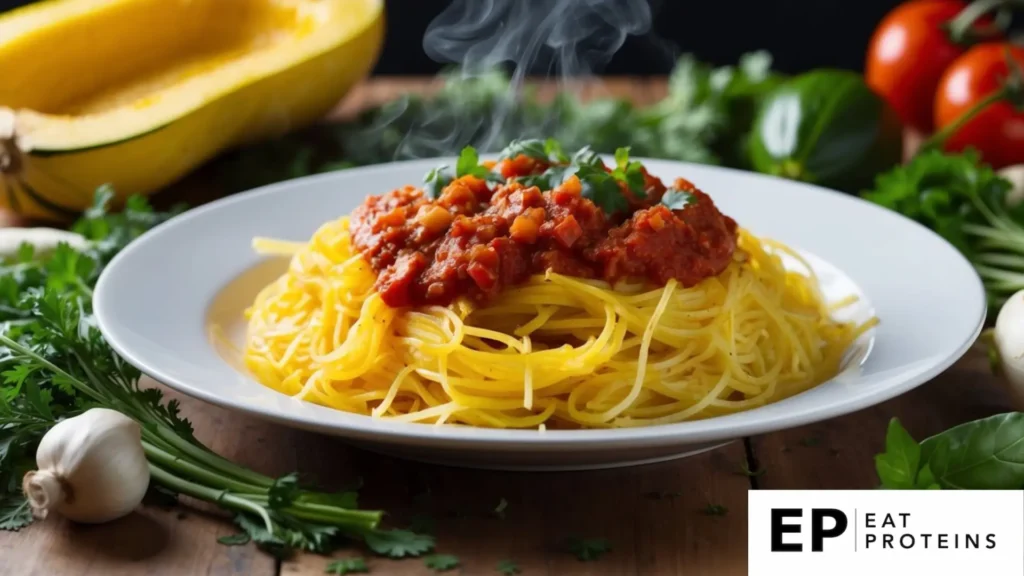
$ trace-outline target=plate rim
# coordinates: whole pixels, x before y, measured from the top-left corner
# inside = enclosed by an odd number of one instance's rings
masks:
[[[275,410],[274,406],[247,405],[242,401],[181,380],[136,354],[128,342],[117,333],[107,309],[106,288],[117,271],[119,264],[170,228],[213,211],[226,209],[235,204],[328,180],[370,176],[404,166],[428,162],[452,162],[455,156],[397,161],[308,176],[272,183],[218,199],[189,210],[156,226],[133,241],[107,264],[94,289],[93,312],[102,335],[114,351],[143,373],[169,388],[214,405],[302,429],[384,443],[428,443],[443,441],[454,447],[478,447],[485,445],[505,451],[558,451],[569,447],[595,450],[628,446],[641,441],[646,447],[726,440],[796,427],[843,416],[881,403],[901,395],[938,376],[965,355],[983,330],[988,311],[982,280],[975,275],[974,283],[980,305],[974,328],[950,355],[935,360],[924,369],[896,382],[842,402],[834,402],[815,409],[764,416],[746,421],[750,410],[711,418],[651,426],[570,430],[498,429],[463,426],[437,426],[429,424],[387,421],[335,409],[295,399],[307,410],[334,417],[329,421],[311,420],[308,413]],[[973,269],[968,259],[940,235],[912,219],[852,195],[811,184],[739,169],[656,158],[636,158],[642,162],[671,163],[683,170],[690,168],[735,173],[749,178],[780,182],[815,193],[831,195],[840,201],[860,204],[919,228],[948,247],[962,263]],[[264,386],[248,375],[243,375],[263,392],[288,397]]]

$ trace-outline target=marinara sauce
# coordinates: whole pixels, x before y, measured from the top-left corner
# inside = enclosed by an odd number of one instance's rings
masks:
[[[495,185],[470,175],[455,179],[434,199],[428,198],[420,188],[409,186],[368,198],[349,218],[353,244],[378,274],[376,287],[386,305],[395,307],[431,304],[445,305],[464,295],[481,302],[548,269],[563,275],[603,279],[613,284],[622,278],[645,278],[659,286],[674,278],[686,288],[723,271],[730,262],[736,246],[736,223],[717,209],[711,198],[684,179],[676,179],[673,188],[688,192],[693,198],[684,208],[673,210],[659,202],[667,189],[662,182],[644,171],[645,197],[638,200],[623,183],[621,189],[630,209],[609,215],[582,194],[582,184],[574,175],[549,191],[515,181],[517,177],[543,172],[548,165],[534,159],[521,156],[499,162],[494,168],[507,182]]]

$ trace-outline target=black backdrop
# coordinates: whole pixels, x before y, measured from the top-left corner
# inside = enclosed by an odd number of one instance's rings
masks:
[[[604,70],[605,74],[662,74],[670,70],[673,57],[667,45],[678,51],[692,52],[702,59],[719,65],[733,63],[742,52],[764,48],[773,54],[776,68],[791,73],[824,66],[862,70],[864,52],[873,29],[885,13],[900,0],[650,0],[653,4],[654,32],[646,37],[630,37]],[[429,22],[450,4],[450,0],[386,0],[388,24],[385,46],[376,69],[376,74],[433,74],[442,66],[427,57],[422,48],[423,35]],[[0,11],[29,3],[24,0],[0,0]]]

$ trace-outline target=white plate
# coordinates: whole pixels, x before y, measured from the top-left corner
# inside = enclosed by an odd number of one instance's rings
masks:
[[[968,262],[949,244],[925,228],[890,211],[852,197],[805,184],[734,170],[656,160],[644,160],[650,172],[667,180],[682,175],[710,194],[721,209],[755,234],[780,240],[811,256],[811,264],[821,276],[827,294],[836,298],[856,291],[864,300],[852,315],[863,318],[874,312],[882,323],[854,346],[849,362],[836,378],[798,395],[754,410],[709,419],[645,428],[557,431],[483,429],[395,422],[347,413],[292,399],[252,380],[209,335],[210,322],[222,324],[233,342],[240,343],[244,326],[241,314],[257,290],[284,269],[285,261],[257,256],[250,247],[253,236],[265,236],[305,242],[323,222],[351,211],[367,196],[419,181],[426,171],[444,161],[432,160],[389,164],[298,179],[227,198],[185,213],[140,237],[113,260],[95,286],[95,313],[104,336],[125,359],[160,382],[200,399],[293,426],[341,436],[365,447],[411,458],[478,467],[529,469],[589,468],[650,462],[700,452],[742,437],[811,423],[865,408],[905,392],[939,374],[965,352],[982,328],[986,307],[982,285]]]

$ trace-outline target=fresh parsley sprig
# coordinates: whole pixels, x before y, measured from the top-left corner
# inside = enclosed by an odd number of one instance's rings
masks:
[[[941,235],[967,257],[983,280],[992,310],[996,311],[1009,296],[1024,287],[1024,203],[1010,205],[1007,195],[1013,185],[981,161],[974,151],[951,155],[937,150],[929,150],[918,155],[907,164],[878,175],[874,189],[863,192],[864,198],[898,212],[925,225]]]
[[[378,555],[397,556],[426,553],[433,545],[433,538],[402,531],[385,531],[378,528],[382,512],[358,510],[356,494],[349,492],[326,494],[308,490],[293,473],[276,479],[256,473],[215,454],[195,439],[190,422],[180,416],[176,401],[165,402],[159,389],[139,387],[140,372],[117,356],[102,337],[92,316],[92,288],[102,269],[118,251],[142,233],[171,216],[153,212],[144,199],[132,198],[122,213],[110,214],[105,209],[112,196],[110,189],[100,189],[95,204],[73,228],[92,242],[80,252],[63,243],[46,258],[37,258],[25,247],[14,258],[0,263],[5,273],[0,276],[0,471],[0,529],[18,529],[32,520],[20,486],[21,475],[33,466],[34,453],[40,439],[54,423],[96,406],[117,410],[141,423],[143,444],[154,484],[167,491],[212,502],[234,513],[241,533],[221,540],[228,545],[239,545],[249,539],[272,553],[286,555],[295,550],[329,553],[347,538],[363,539]]]

